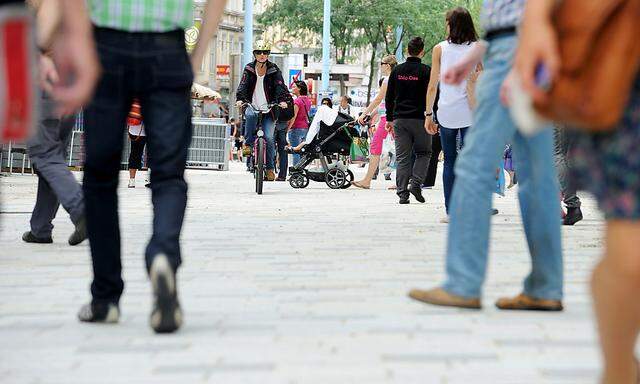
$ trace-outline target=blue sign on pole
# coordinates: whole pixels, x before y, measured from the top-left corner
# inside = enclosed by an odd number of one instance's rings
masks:
[[[289,88],[291,88],[294,82],[294,81],[298,81],[302,80],[302,69],[290,69],[289,71],[289,75],[288,80]]]

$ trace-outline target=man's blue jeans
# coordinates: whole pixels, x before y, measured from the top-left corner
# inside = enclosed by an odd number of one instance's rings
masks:
[[[275,125],[271,114],[264,114],[262,122],[262,127],[266,141],[266,169],[271,170],[275,169],[274,161],[275,157],[275,143],[274,139]],[[246,124],[245,122],[246,143],[253,148],[256,136],[256,129],[258,121],[258,113],[251,107],[247,107],[245,111]]]
[[[289,134],[289,142],[292,147],[295,147],[305,140],[306,136],[308,132],[308,129],[301,129],[290,129]],[[298,154],[292,154],[293,165],[295,166],[300,160],[301,156]]]
[[[469,128],[451,129],[441,126],[440,131],[441,146],[444,153],[443,178],[443,182],[446,212],[449,213],[450,199],[455,179],[454,168],[458,154],[458,135],[460,135],[459,139],[460,147],[464,146],[464,139]]]
[[[560,209],[558,184],[553,157],[553,130],[547,129],[532,137],[526,137],[518,132],[506,108],[502,105],[499,98],[500,88],[511,67],[517,40],[515,36],[492,40],[485,59],[485,68],[477,89],[478,106],[474,118],[475,122],[465,139],[465,145],[458,158],[455,167],[455,183],[451,200],[446,266],[447,278],[443,288],[450,293],[469,298],[479,298],[486,271],[492,204],[492,195],[495,189],[496,175],[506,143],[513,143],[514,160],[517,164],[519,180],[519,198],[522,217],[532,263],[532,271],[524,282],[524,293],[536,298],[561,300],[563,293],[563,269],[559,215]]]

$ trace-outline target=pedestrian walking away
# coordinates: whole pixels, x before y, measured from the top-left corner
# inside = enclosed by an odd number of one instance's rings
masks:
[[[571,226],[582,220],[583,216],[581,209],[581,202],[577,194],[577,188],[570,174],[573,166],[573,159],[568,155],[575,145],[576,137],[569,132],[564,128],[557,126],[554,129],[554,155],[562,196],[562,200],[566,206],[567,211],[562,220],[563,225]]]
[[[419,37],[415,37],[408,43],[408,51],[409,55],[406,62],[395,67],[389,77],[387,92],[385,97],[386,107],[386,130],[393,130],[396,141],[396,151],[397,161],[396,180],[397,192],[400,204],[408,204],[410,192],[420,204],[425,202],[422,192],[421,187],[425,179],[431,154],[431,137],[424,128],[427,89],[430,76],[430,67],[421,63],[421,59],[424,55],[424,41]],[[415,161],[412,168],[411,163],[412,150],[415,155]]]
[[[170,0],[154,3],[141,3],[139,8],[124,7],[125,0],[90,0],[89,4],[95,28],[94,32],[103,73],[93,99],[85,111],[85,136],[86,156],[83,188],[85,193],[87,226],[90,241],[94,278],[91,285],[92,301],[81,308],[78,318],[86,322],[117,322],[119,318],[119,302],[123,289],[117,195],[118,178],[123,141],[122,137],[128,112],[134,97],[139,97],[145,124],[151,170],[151,186],[154,217],[153,222],[153,233],[145,252],[146,265],[153,287],[153,305],[149,324],[157,333],[176,331],[182,325],[182,313],[178,299],[176,274],[182,260],[179,241],[187,199],[187,184],[183,178],[188,148],[191,138],[191,116],[190,93],[195,68],[199,68],[207,46],[216,28],[224,7],[224,1],[209,1],[206,5],[200,36],[189,61],[184,40],[184,28],[191,25],[192,0]]]
[[[142,162],[147,141],[146,135],[142,119],[140,102],[135,98],[127,119],[128,133],[131,148],[128,160],[129,176],[128,188],[135,188],[135,178],[137,171],[142,168]],[[150,177],[149,179],[150,169],[146,171],[145,186],[150,187]]]
[[[455,182],[454,167],[459,150],[464,144],[464,139],[468,129],[472,123],[472,110],[475,105],[475,84],[480,70],[480,66],[467,78],[459,85],[452,85],[442,82],[442,76],[454,65],[467,55],[474,47],[478,38],[472,18],[468,10],[459,6],[446,14],[446,25],[447,39],[435,46],[432,56],[432,68],[427,97],[427,115],[424,127],[433,135],[439,132],[444,156],[443,182],[446,214],[449,215],[449,206],[451,194]],[[439,88],[438,107],[438,118],[439,130],[434,121],[432,111]]]
[[[446,280],[441,287],[428,290],[415,289],[410,292],[410,297],[429,304],[480,309],[482,289],[486,274],[492,207],[492,197],[496,184],[496,171],[506,144],[512,142],[519,175],[519,197],[524,227],[532,263],[531,271],[524,282],[521,295],[498,300],[496,306],[501,309],[558,311],[563,309],[563,264],[558,213],[560,209],[558,183],[553,160],[553,137],[551,129],[546,129],[533,136],[524,136],[517,130],[507,108],[500,101],[500,90],[512,67],[512,61],[517,43],[516,28],[520,22],[525,1],[485,1],[482,19],[488,45],[486,53],[484,71],[478,85],[478,104],[472,124],[455,167],[456,180],[451,197],[446,259]],[[478,43],[469,54],[444,74],[444,83],[461,84],[476,67],[484,54],[486,45]]]

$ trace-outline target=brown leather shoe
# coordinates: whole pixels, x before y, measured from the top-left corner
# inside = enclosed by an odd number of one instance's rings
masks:
[[[268,181],[274,181],[276,178],[274,171],[275,170],[269,169],[267,169],[266,172],[266,176],[265,180]]]
[[[425,290],[414,289],[409,292],[409,296],[413,299],[433,305],[455,307],[474,309],[481,309],[481,303],[479,298],[466,298],[448,293],[443,288],[433,288],[435,289]]]
[[[518,296],[511,298],[501,298],[496,303],[496,307],[502,310],[526,310],[549,311],[562,311],[563,307],[562,302],[559,300],[538,299],[524,294],[519,294]]]

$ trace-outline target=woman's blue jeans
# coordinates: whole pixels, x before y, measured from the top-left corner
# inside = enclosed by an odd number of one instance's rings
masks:
[[[462,147],[464,143],[464,138],[466,135],[468,128],[452,129],[441,126],[440,129],[440,137],[442,149],[444,153],[443,180],[445,203],[447,215],[449,212],[449,204],[451,195],[454,185],[455,178],[454,171],[454,166],[457,158],[458,152]]]

